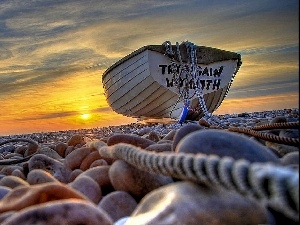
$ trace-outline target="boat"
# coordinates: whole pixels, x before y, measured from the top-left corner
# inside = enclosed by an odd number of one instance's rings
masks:
[[[187,41],[173,45],[168,40],[160,45],[149,45],[141,47],[118,61],[108,68],[102,75],[102,81],[105,94],[109,106],[116,112],[125,116],[143,119],[160,119],[167,118],[183,120],[197,120],[207,115],[210,115],[219,107],[226,96],[235,77],[242,63],[240,54],[215,48],[203,46],[199,46]]]

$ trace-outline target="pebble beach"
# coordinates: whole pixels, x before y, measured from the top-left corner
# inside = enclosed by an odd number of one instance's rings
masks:
[[[188,121],[180,124],[175,121],[167,123],[151,123],[139,122],[126,125],[97,128],[3,136],[0,136],[0,224],[6,225],[21,224],[27,225],[36,224],[89,224],[128,225],[209,224],[215,225],[266,224],[274,225],[283,224],[299,224],[299,187],[299,157],[299,108],[257,112],[219,115],[197,121]],[[200,163],[191,162],[198,155]],[[185,155],[192,157],[185,160]]]

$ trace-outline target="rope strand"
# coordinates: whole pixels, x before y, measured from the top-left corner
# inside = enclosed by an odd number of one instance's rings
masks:
[[[266,203],[285,214],[286,216],[298,221],[299,219],[299,173],[292,169],[268,163],[250,163],[244,160],[235,160],[228,157],[220,158],[216,156],[210,156],[176,153],[178,154],[159,154],[145,151],[137,147],[126,144],[117,144],[113,146],[97,148],[99,153],[102,157],[111,157],[115,159],[121,159],[141,170],[164,175],[209,185],[217,185],[232,190],[234,190],[244,195],[257,198],[259,200]]]
[[[255,137],[260,138],[267,141],[275,142],[281,144],[287,144],[293,146],[299,146],[299,138],[280,137],[281,136],[274,135],[272,134],[259,132],[255,130],[251,129],[234,127],[232,127],[227,130],[229,131],[241,133],[247,134]]]

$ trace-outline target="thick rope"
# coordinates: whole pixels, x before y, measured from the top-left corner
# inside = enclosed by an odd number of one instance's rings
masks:
[[[8,159],[0,160],[0,166],[16,164],[19,163],[24,162],[30,159],[35,153],[34,153],[30,155],[21,159]],[[16,138],[12,139],[9,139],[2,142],[0,142],[0,146],[10,143],[15,142],[27,142],[33,145],[37,148],[39,147],[38,143],[30,139],[20,138]]]
[[[262,130],[279,129],[299,129],[299,122],[284,122],[280,123],[273,123],[257,126],[251,127],[252,130],[260,131]]]
[[[113,146],[96,148],[102,157],[107,157],[115,159],[121,159],[141,170],[173,177],[185,180],[188,180],[199,183],[203,183],[214,186],[218,185],[230,190],[234,190],[244,195],[256,198],[268,204],[279,211],[283,213],[288,217],[298,221],[299,219],[299,173],[293,169],[276,165],[269,163],[251,163],[245,160],[235,160],[229,157],[220,158],[216,156],[212,156],[177,153],[172,154],[168,154],[148,152],[134,146],[126,144],[117,144]]]
[[[286,128],[295,127],[297,123],[290,123],[292,124],[286,123],[279,123],[277,124],[271,124],[249,128],[244,128],[234,127],[228,128],[228,131],[236,132],[241,133],[247,134],[264,140],[273,142],[281,144],[285,144],[298,147],[299,145],[299,138],[295,138],[283,137],[268,133],[258,132],[260,130],[275,129]]]

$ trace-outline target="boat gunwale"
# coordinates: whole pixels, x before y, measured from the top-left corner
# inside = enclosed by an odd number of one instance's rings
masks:
[[[204,58],[201,54],[197,54],[197,58],[198,64],[204,64],[206,65],[211,63],[216,62],[227,60],[238,60],[235,74],[239,69],[242,63],[241,59],[241,55],[237,53],[219,49],[205,46],[197,46],[197,53],[200,52],[205,54],[212,53],[213,56],[205,57]],[[102,82],[108,73],[114,69],[125,62],[144,51],[148,50],[158,52],[165,55],[165,46],[163,45],[148,45],[140,48],[134,51],[121,59],[108,68],[103,74],[102,77]],[[179,45],[180,50],[182,59],[183,62],[187,62],[187,59],[186,48],[184,44]],[[176,52],[176,45],[172,45],[172,48],[173,52]],[[177,54],[174,55],[175,60],[179,61],[177,58]]]

